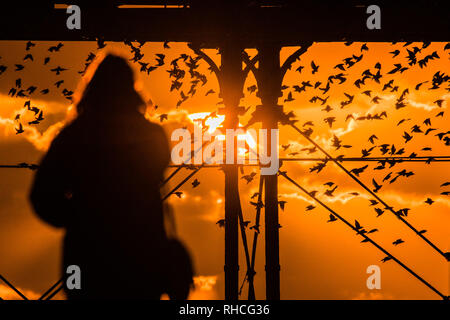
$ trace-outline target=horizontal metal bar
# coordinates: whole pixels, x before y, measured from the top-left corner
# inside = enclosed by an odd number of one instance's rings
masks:
[[[394,162],[398,163],[405,162],[450,162],[450,156],[429,156],[427,157],[421,156],[419,157],[358,157],[336,158],[330,158],[322,157],[312,158],[308,157],[302,158],[279,158],[280,161],[293,162],[308,162],[327,161],[331,161],[336,160],[340,162]],[[168,165],[169,168],[191,168],[194,170],[201,166],[207,168],[213,168],[222,167],[228,164],[207,164],[204,163],[200,164],[194,164],[188,165],[184,164],[180,165],[174,164]],[[34,170],[40,167],[36,164],[21,163],[23,164],[11,165],[0,165],[0,169],[3,168],[7,169],[8,168],[29,169]],[[238,166],[263,166],[258,163],[253,164],[249,163],[242,164],[235,164]]]

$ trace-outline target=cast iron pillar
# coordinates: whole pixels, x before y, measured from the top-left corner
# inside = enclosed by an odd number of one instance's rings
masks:
[[[224,164],[225,180],[225,265],[224,269],[225,273],[225,300],[238,300],[239,282],[238,247],[239,244],[238,231],[239,226],[238,215],[240,209],[238,183],[238,168],[236,164],[237,146],[237,139],[234,137],[234,164]],[[233,41],[229,41],[221,47],[220,94],[225,106],[222,111],[225,116],[224,129],[236,129],[238,126],[238,116],[239,102],[243,95],[242,90],[243,81],[242,64],[242,48]]]
[[[258,95],[262,102],[263,120],[262,127],[267,130],[268,144],[267,142],[268,152],[271,150],[271,129],[278,129],[278,114],[282,111],[282,107],[277,104],[279,96],[282,96],[281,87],[280,46],[273,44],[265,44],[258,48],[259,59],[258,78]],[[266,272],[266,299],[271,300],[280,300],[280,274],[279,251],[279,234],[278,205],[278,189],[277,174],[265,176],[265,182],[264,186],[265,192],[265,248],[266,264],[265,268]]]

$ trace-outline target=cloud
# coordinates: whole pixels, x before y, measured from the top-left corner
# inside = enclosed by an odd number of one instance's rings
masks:
[[[0,284],[0,297],[5,300],[22,300],[22,299],[17,293],[7,286],[2,284]],[[41,295],[31,290],[21,288],[17,288],[17,290],[18,290],[30,300],[37,300]]]
[[[393,300],[395,299],[393,295],[388,293],[374,292],[368,292],[370,293],[365,292],[360,292],[350,300]]]
[[[218,299],[219,295],[216,288],[217,281],[218,275],[211,275],[209,276],[198,276],[194,277],[194,282],[195,288],[190,292],[188,300],[211,300]]]
[[[34,113],[24,109],[23,104],[29,99],[23,99],[13,98],[0,94],[0,101],[3,107],[0,116],[0,128],[3,127],[3,135],[7,138],[11,139],[24,138],[32,144],[38,151],[46,151],[54,138],[60,131],[72,114],[73,107],[59,103],[33,99],[31,102],[31,107],[37,107],[44,112],[44,122],[39,124],[39,128],[51,122],[47,118],[54,121],[55,118],[62,118],[62,120],[56,121],[46,127],[42,132],[34,125],[26,124],[30,121],[34,120]],[[22,124],[24,132],[18,135],[16,133],[16,129],[19,125],[19,121]],[[14,120],[15,116],[20,114],[20,120]]]

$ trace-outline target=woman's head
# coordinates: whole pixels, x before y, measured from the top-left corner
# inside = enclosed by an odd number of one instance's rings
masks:
[[[135,82],[133,70],[125,58],[119,56],[114,54],[107,54],[99,63],[97,67],[93,72],[91,78],[87,83],[76,106],[78,115],[88,112],[100,112],[105,115],[109,113],[121,112],[123,113],[135,111],[145,103],[140,94],[136,91],[134,86]]]

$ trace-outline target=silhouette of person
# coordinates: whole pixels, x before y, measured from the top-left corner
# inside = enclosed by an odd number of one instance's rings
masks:
[[[139,110],[145,104],[140,95],[135,91],[133,70],[125,59],[116,55],[109,54],[99,64],[91,80],[87,85],[80,100],[76,105],[77,117],[63,129],[53,141],[35,176],[30,195],[31,202],[38,216],[51,225],[66,229],[63,254],[62,273],[70,265],[78,265],[81,270],[81,290],[66,290],[68,299],[122,298],[159,299],[167,286],[166,271],[168,267],[164,259],[167,254],[167,238],[163,219],[163,209],[159,187],[163,177],[163,173],[169,161],[169,146],[163,130],[159,125],[149,122]],[[186,290],[176,298],[187,298]]]

